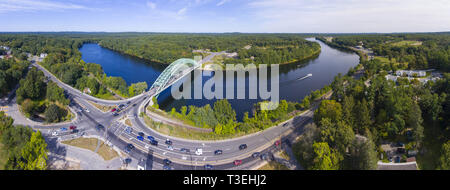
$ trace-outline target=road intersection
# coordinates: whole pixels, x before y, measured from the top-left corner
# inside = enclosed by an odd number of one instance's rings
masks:
[[[281,138],[292,140],[302,132],[303,126],[312,121],[313,111],[309,110],[281,124],[259,132],[241,137],[226,140],[210,141],[204,141],[183,139],[169,136],[160,133],[148,127],[139,115],[145,109],[145,105],[151,97],[150,92],[146,92],[132,98],[121,100],[105,100],[93,97],[78,90],[60,81],[48,71],[33,60],[31,65],[43,71],[46,77],[55,82],[65,90],[71,102],[69,106],[74,111],[77,116],[73,121],[61,124],[45,125],[34,122],[27,122],[19,118],[16,123],[29,125],[34,129],[43,131],[45,135],[51,138],[60,136],[65,134],[52,135],[52,132],[57,131],[62,127],[66,127],[72,125],[76,125],[81,133],[99,136],[118,150],[124,150],[128,144],[133,144],[135,148],[126,155],[136,161],[143,159],[147,160],[147,164],[162,163],[164,159],[169,159],[172,161],[171,168],[188,170],[195,169],[204,169],[204,165],[209,164],[214,166],[214,169],[249,169],[254,165],[262,161],[258,158],[251,157],[254,152],[269,153],[276,149],[273,143]],[[116,117],[110,112],[103,112],[88,102],[90,101],[100,104],[113,106],[121,104],[127,105],[127,108],[121,111]],[[126,117],[132,122],[132,126],[127,126],[119,122],[118,119]],[[151,136],[160,143],[157,146],[151,145],[146,136]],[[233,160],[243,160],[243,164],[239,166],[233,166]],[[173,144],[170,150],[164,142],[169,138]],[[145,135],[143,141],[136,139],[142,131]],[[201,156],[194,153],[196,149],[203,149]],[[222,150],[224,154],[218,155],[214,154],[214,150]],[[246,144],[247,148],[241,151],[238,147],[242,144]],[[181,152],[180,149],[190,149],[189,153]],[[128,127],[132,129],[129,133],[124,130]],[[15,99],[9,103],[10,105],[15,104]],[[103,130],[98,128],[99,125],[104,126]]]

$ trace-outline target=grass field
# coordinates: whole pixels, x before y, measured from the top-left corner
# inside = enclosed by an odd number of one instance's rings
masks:
[[[285,166],[275,161],[270,161],[272,162],[269,162],[263,166],[257,169],[260,170],[288,170],[290,169]]]
[[[65,144],[81,148],[91,150],[89,151],[95,152],[96,148],[98,144],[98,141],[101,141],[101,144],[98,150],[97,154],[98,154],[105,160],[110,160],[118,156],[117,152],[112,149],[109,147],[103,142],[102,141],[95,138],[76,138],[78,139],[67,140],[69,141],[64,141],[61,143]]]
[[[110,106],[98,104],[91,101],[88,101],[89,103],[93,105],[97,108],[104,112],[107,112],[113,109],[114,108],[116,108],[116,106]]]
[[[418,46],[422,45],[422,42],[418,41],[413,41],[403,40],[405,41],[394,42],[396,43],[392,43],[389,45],[396,46]]]

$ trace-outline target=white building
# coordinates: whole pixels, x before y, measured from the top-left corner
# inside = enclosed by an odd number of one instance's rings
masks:
[[[399,76],[403,76],[405,75],[411,77],[425,77],[427,72],[423,71],[418,70],[420,71],[406,70],[398,70],[397,72],[396,70],[396,75]]]

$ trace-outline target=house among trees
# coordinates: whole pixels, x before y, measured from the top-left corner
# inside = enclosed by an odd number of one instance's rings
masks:
[[[399,76],[403,76],[405,75],[411,77],[424,77],[426,76],[426,72],[424,71],[419,71],[421,70],[416,71],[408,70],[398,70],[397,72],[396,70],[396,75]]]

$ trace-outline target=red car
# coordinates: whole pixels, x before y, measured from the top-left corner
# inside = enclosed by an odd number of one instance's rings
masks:
[[[70,130],[74,130],[78,127],[74,126],[70,126],[69,128]]]
[[[281,145],[281,140],[277,140],[275,143],[275,146],[277,146]]]
[[[242,164],[242,160],[235,160],[233,164],[236,166],[238,166]]]
[[[116,110],[116,108],[113,108],[111,111],[111,112],[115,112]]]

